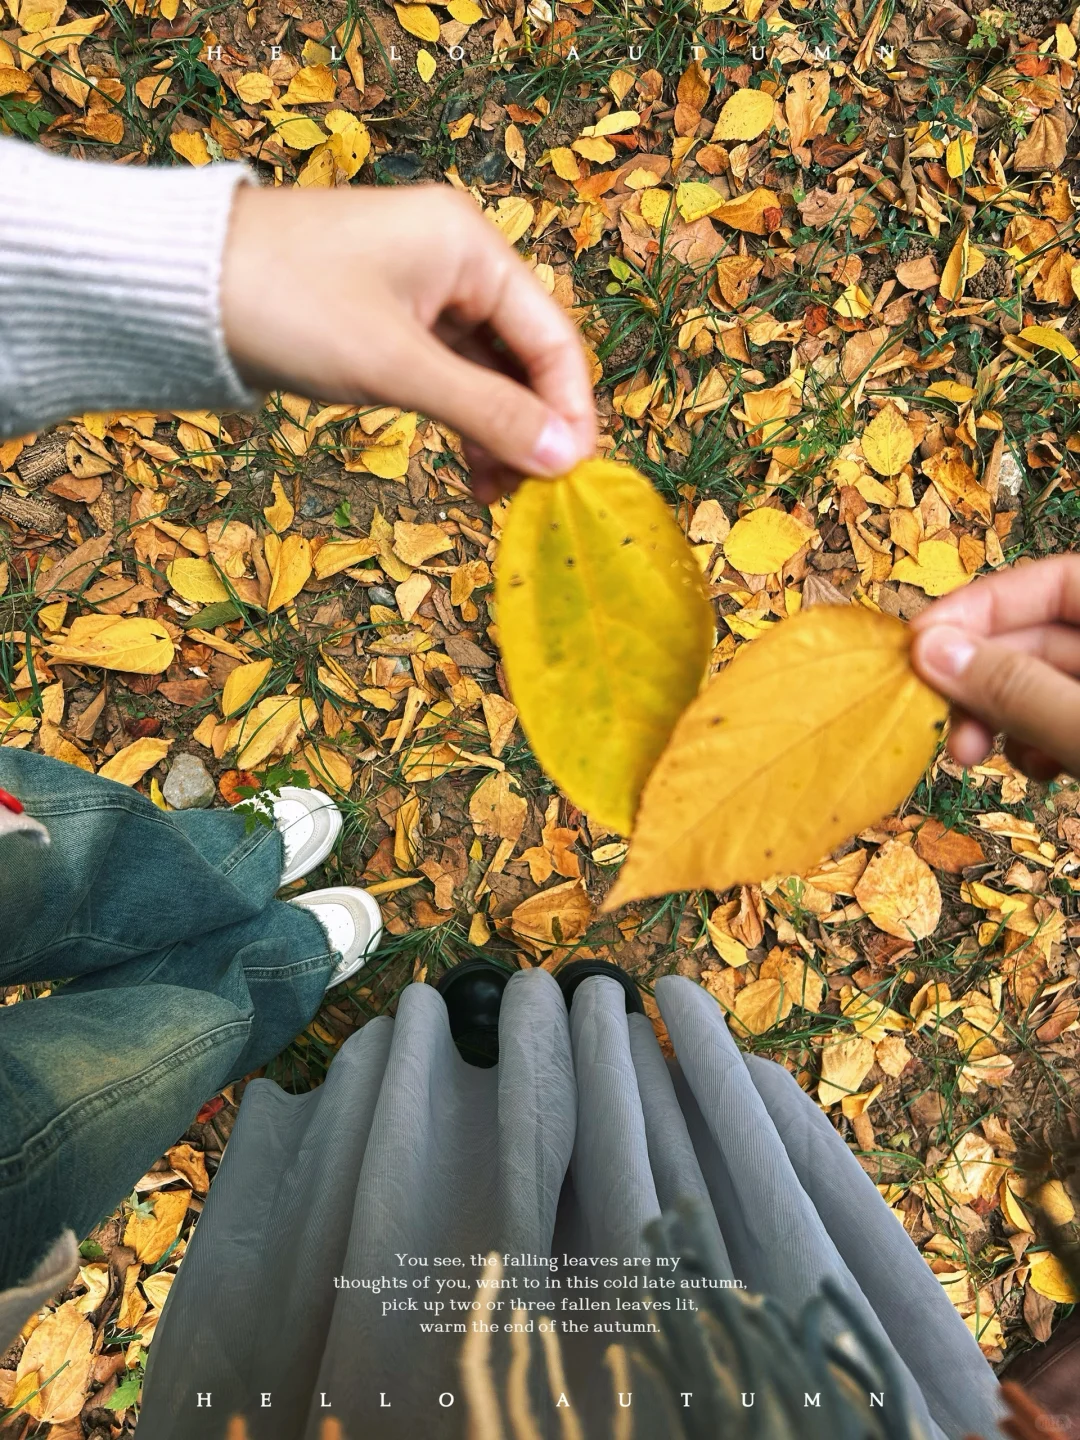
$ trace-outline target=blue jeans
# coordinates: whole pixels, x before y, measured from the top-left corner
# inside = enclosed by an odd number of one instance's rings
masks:
[[[0,1007],[0,1291],[26,1277],[65,1227],[82,1237],[120,1202],[147,1168],[187,1129],[200,1105],[225,1085],[267,1062],[306,1026],[320,1004],[334,961],[321,926],[308,911],[275,900],[283,859],[280,834],[266,825],[246,834],[244,818],[228,810],[164,812],[134,790],[40,755],[0,747],[0,787],[12,793],[51,832],[51,846],[37,847],[16,836],[0,837],[0,985],[52,981],[53,994]]]

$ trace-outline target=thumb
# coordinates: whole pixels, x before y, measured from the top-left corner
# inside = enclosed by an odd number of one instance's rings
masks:
[[[913,636],[911,656],[915,669],[927,683],[982,722],[994,733],[1002,733],[1058,759],[1072,774],[1080,774],[1080,684],[1032,654],[948,625],[932,625]]]
[[[439,418],[513,470],[527,474],[557,475],[571,468],[577,461],[593,456],[594,446],[583,442],[580,426],[577,432],[533,391],[507,375],[458,355],[423,327],[409,325],[395,377],[395,402]]]

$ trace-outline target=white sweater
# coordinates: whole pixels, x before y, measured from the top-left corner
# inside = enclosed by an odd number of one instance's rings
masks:
[[[169,409],[251,409],[260,402],[238,377],[224,345],[219,298],[221,262],[235,185],[254,176],[243,164],[214,164],[203,168],[126,166],[58,157],[19,139],[0,138],[0,439],[23,435],[75,414],[124,408]]]

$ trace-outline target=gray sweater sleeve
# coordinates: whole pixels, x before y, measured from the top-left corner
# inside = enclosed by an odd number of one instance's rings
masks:
[[[21,140],[0,138],[0,439],[39,430],[50,423],[87,410],[204,408],[251,409],[261,398],[247,389],[234,369],[223,341],[219,293],[222,256],[235,186],[255,177],[243,164],[215,164],[202,168],[132,167],[58,157]]]

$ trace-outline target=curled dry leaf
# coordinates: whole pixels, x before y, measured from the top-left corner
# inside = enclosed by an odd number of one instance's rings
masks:
[[[669,891],[700,888],[722,891],[736,883],[758,883],[773,874],[803,874],[848,836],[879,820],[907,796],[934,753],[947,712],[946,703],[924,685],[909,665],[907,627],[890,617],[859,608],[819,607],[798,614],[745,647],[687,708],[645,786],[627,861],[605,908]]]
[[[496,581],[500,641],[508,679],[521,724],[540,762],[573,802],[603,824],[623,834],[629,833],[640,790],[684,706],[694,697],[705,671],[714,627],[695,556],[671,514],[649,483],[632,468],[600,460],[587,462],[555,480],[528,480],[514,496],[503,531]]]

